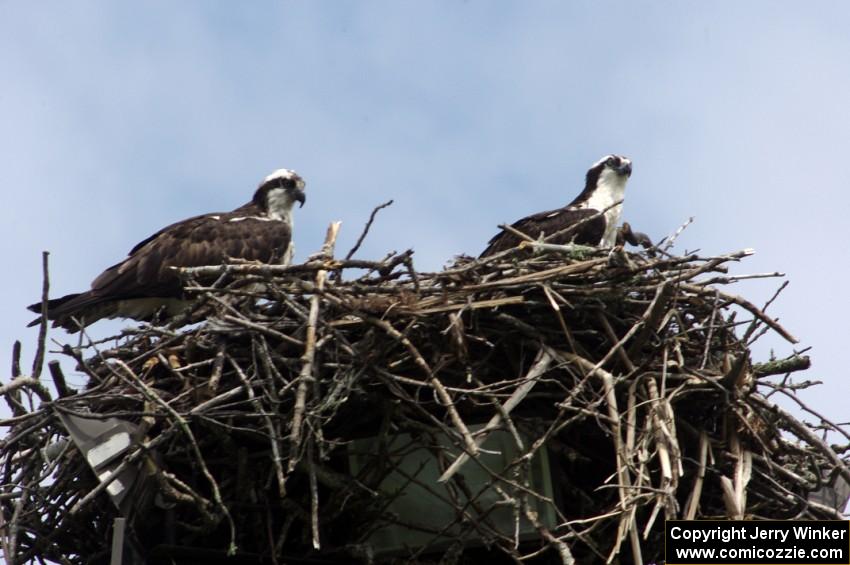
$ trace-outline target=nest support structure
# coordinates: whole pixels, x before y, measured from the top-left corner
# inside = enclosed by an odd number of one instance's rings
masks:
[[[658,249],[635,253],[533,243],[484,259],[459,258],[439,273],[416,272],[410,252],[393,253],[378,262],[333,258],[338,224],[333,224],[322,251],[303,264],[287,266],[239,264],[185,270],[187,288],[198,300],[185,317],[125,330],[119,337],[62,347],[88,381],[80,391],[70,388],[57,361],[48,364],[53,390],[41,384],[44,330],[31,375],[22,374],[18,347],[11,381],[0,389],[13,412],[0,446],[0,540],[8,562],[109,563],[116,516],[125,519],[129,539],[146,562],[313,563],[473,563],[485,558],[497,563],[645,562],[662,558],[664,518],[843,518],[838,510],[811,495],[837,479],[850,480],[846,454],[826,441],[825,429],[849,442],[848,432],[812,411],[816,424],[805,424],[775,404],[775,395],[796,398],[802,383],[788,377],[809,364],[799,353],[757,364],[751,360],[750,345],[768,331],[796,341],[764,310],[725,289],[738,280],[726,268],[749,252],[713,257],[675,256]],[[127,422],[128,441],[103,473],[69,436],[68,419]],[[133,476],[130,495],[119,504],[113,500],[115,479],[130,470]],[[443,518],[411,522],[409,510],[421,504]],[[410,466],[407,454],[430,456]]]

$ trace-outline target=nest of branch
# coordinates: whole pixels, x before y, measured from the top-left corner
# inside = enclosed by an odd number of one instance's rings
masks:
[[[334,225],[323,250],[304,264],[285,267],[249,264],[199,268],[184,273],[197,302],[191,318],[126,330],[117,340],[64,348],[89,381],[84,391],[69,389],[56,362],[50,365],[58,399],[20,370],[1,391],[15,412],[0,450],[3,553],[21,562],[99,563],[108,561],[115,516],[126,516],[127,537],[149,562],[213,562],[216,557],[264,563],[431,562],[639,562],[662,558],[664,518],[841,518],[841,513],[809,496],[838,475],[850,481],[845,458],[820,438],[823,428],[848,436],[818,416],[821,426],[811,428],[773,404],[771,394],[797,395],[788,373],[808,367],[808,359],[799,355],[753,364],[749,345],[767,331],[795,340],[759,307],[722,289],[743,277],[729,277],[725,267],[748,253],[714,257],[631,254],[534,243],[480,261],[462,257],[440,272],[416,273],[408,251],[375,262],[333,259]],[[132,424],[131,441],[107,473],[98,471],[69,438],[68,416],[101,421],[111,418]],[[131,497],[116,509],[109,480],[130,468],[135,474]]]

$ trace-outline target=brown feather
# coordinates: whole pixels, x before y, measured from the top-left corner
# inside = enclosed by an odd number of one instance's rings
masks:
[[[560,209],[547,211],[534,214],[521,219],[510,226],[534,239],[553,234],[598,213],[594,210],[565,207]],[[603,235],[605,227],[605,218],[599,215],[596,219],[587,221],[575,232],[556,237],[548,242],[558,244],[564,244],[572,242],[585,245],[598,245]],[[521,241],[519,237],[503,229],[488,242],[488,247],[481,253],[480,257],[486,257],[517,246]]]
[[[171,268],[222,264],[230,258],[268,263],[281,261],[291,241],[291,228],[286,222],[266,219],[254,204],[248,204],[228,213],[202,215],[169,225],[133,247],[126,259],[108,268],[95,279],[89,291],[52,300],[48,304],[49,319],[54,320],[54,326],[61,326],[72,331],[77,329],[72,317],[84,318],[87,325],[98,319],[116,315],[118,301],[149,298],[164,299],[182,299],[183,295],[181,281]],[[28,307],[35,312],[40,311],[40,303]]]

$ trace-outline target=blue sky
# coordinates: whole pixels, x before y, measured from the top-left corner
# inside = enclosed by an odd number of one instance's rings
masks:
[[[694,215],[677,248],[716,254],[752,247],[758,252],[735,272],[784,271],[792,282],[770,311],[811,350],[814,365],[808,376],[826,383],[803,398],[835,420],[847,421],[850,386],[844,372],[850,302],[843,287],[850,274],[844,231],[850,204],[847,155],[850,144],[850,35],[846,30],[850,6],[842,2],[404,2],[387,0],[356,2],[205,2],[5,2],[0,5],[0,191],[0,243],[6,265],[0,331],[0,364],[7,373],[13,339],[22,339],[26,365],[32,357],[36,334],[23,307],[39,298],[41,250],[50,250],[53,296],[84,289],[98,273],[159,227],[190,215],[233,208],[247,200],[259,180],[278,166],[296,169],[308,181],[308,203],[297,216],[298,258],[318,249],[329,221],[343,220],[340,249],[349,249],[373,206],[393,197],[395,204],[382,213],[360,256],[377,258],[390,249],[414,248],[419,269],[437,269],[457,252],[478,253],[500,223],[566,203],[579,191],[587,166],[607,152],[626,154],[635,162],[623,216],[657,240]],[[733,290],[760,304],[771,297],[777,281],[740,283]],[[756,352],[763,360],[772,348],[783,357],[793,350],[778,338],[764,340]],[[98,324],[92,335],[105,335],[116,326]]]

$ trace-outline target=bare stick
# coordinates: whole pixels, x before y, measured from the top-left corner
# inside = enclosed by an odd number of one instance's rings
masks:
[[[708,436],[703,430],[700,434],[699,445],[699,450],[698,471],[694,479],[694,485],[688,499],[684,515],[684,519],[689,520],[695,519],[698,508],[704,482],[706,471],[706,465],[709,447],[709,441]]]
[[[41,318],[38,337],[36,354],[33,362],[32,373],[33,378],[39,379],[42,371],[44,358],[46,337],[48,325],[48,307],[49,285],[48,262],[49,252],[45,251],[42,254],[43,283],[42,287],[41,308]]]
[[[125,372],[124,376],[118,371],[113,372],[126,382],[143,393],[148,400],[162,407],[174,419],[178,426],[188,439],[202,473],[210,485],[214,500],[223,513],[229,524],[231,540],[228,551],[229,555],[235,554],[237,549],[236,542],[236,528],[229,510],[222,500],[219,485],[209,470],[200,448],[187,421],[154,391],[138,378],[129,366],[121,360],[115,359],[116,364]]]
[[[313,548],[316,550],[321,550],[319,526],[319,515],[318,517],[319,507],[318,488],[313,449],[313,442],[309,440],[307,449],[308,461],[308,471],[310,488],[311,512],[311,534]]]
[[[312,373],[315,356],[317,325],[322,291],[323,292],[328,271],[323,269],[317,272],[315,280],[315,292],[311,300],[306,335],[304,353],[301,358],[301,365],[293,415],[290,439],[290,457],[288,465],[289,474],[294,470],[299,458],[299,453],[301,445],[302,425],[305,414],[307,393],[313,378]],[[341,223],[333,222],[328,228],[321,254],[323,258],[330,260],[333,256],[334,247]]]
[[[63,373],[59,361],[55,360],[51,360],[48,364],[48,368],[60,399],[77,393],[74,389],[68,387]]]
[[[413,345],[409,339],[384,320],[358,314],[366,321],[379,327],[396,339],[409,351],[415,362],[424,372],[447,411],[456,429],[461,436],[468,452],[472,455],[477,455],[478,448],[469,431],[459,414],[450,395],[443,384],[436,376],[417,348]]]
[[[478,448],[487,440],[490,432],[499,427],[503,419],[502,413],[508,414],[522,401],[538,382],[539,377],[547,371],[553,359],[547,351],[540,350],[534,363],[524,378],[522,383],[511,396],[502,406],[502,411],[494,414],[484,428],[478,432],[474,443]],[[467,452],[462,452],[452,464],[439,478],[438,482],[446,482],[459,471],[470,456]]]
[[[774,413],[781,415],[783,419],[782,424],[805,441],[814,446],[832,463],[839,474],[850,484],[850,466],[839,458],[835,451],[803,424],[792,417],[778,406],[769,404],[767,400],[757,395],[751,395],[752,399],[763,408]]]
[[[754,375],[758,378],[778,374],[782,374],[809,369],[811,365],[810,357],[806,355],[794,355],[788,358],[756,364],[752,367]]]
[[[50,402],[52,399],[50,394],[46,387],[37,380],[31,377],[25,376],[21,376],[14,379],[6,385],[0,386],[0,395],[9,395],[23,388],[29,389],[36,393],[43,402]]]
[[[394,200],[390,199],[389,201],[379,205],[373,209],[367,222],[363,230],[355,244],[349,252],[345,255],[345,260],[349,260],[356,252],[360,247],[362,243],[365,239],[377,214],[380,210],[393,204]]]
[[[689,217],[683,224],[679,226],[675,232],[663,240],[664,245],[661,251],[665,252],[669,250],[673,245],[675,241],[684,230],[694,221],[694,217]]]
[[[792,344],[799,343],[798,339],[792,335],[777,322],[768,316],[756,306],[742,297],[725,293],[716,289],[702,288],[696,285],[683,283],[680,285],[683,289],[691,291],[701,295],[712,294],[716,293],[725,300],[741,306],[763,321],[781,336]]]
[[[498,227],[503,230],[515,236],[520,239],[524,242],[533,242],[536,240],[532,236],[524,233],[510,225],[506,224],[499,224]]]
[[[272,453],[272,460],[274,465],[276,478],[278,483],[278,491],[281,498],[286,497],[285,477],[281,461],[278,435],[271,416],[264,411],[261,402],[256,396],[247,376],[233,358],[228,356],[228,361],[239,377],[242,382],[249,399],[254,406],[256,413],[262,414],[264,419],[269,436]]]
[[[543,242],[549,242],[556,238],[569,235],[575,232],[587,223],[596,219],[602,216],[610,210],[621,205],[624,201],[622,198],[601,210],[565,228],[544,236]]]

